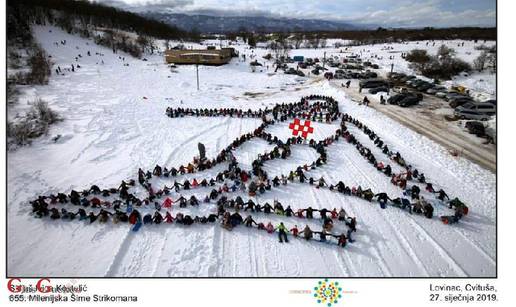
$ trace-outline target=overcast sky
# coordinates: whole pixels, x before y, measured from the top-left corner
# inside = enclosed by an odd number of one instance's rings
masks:
[[[309,18],[339,20],[358,24],[362,23],[379,25],[387,27],[413,27],[432,26],[437,27],[460,26],[496,26],[496,0],[307,0],[303,1],[295,0],[95,0],[99,2],[134,11],[142,11],[151,10],[193,14],[201,14],[223,16],[263,16],[297,18]]]

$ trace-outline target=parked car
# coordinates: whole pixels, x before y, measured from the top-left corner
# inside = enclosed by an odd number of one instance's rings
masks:
[[[346,75],[342,73],[335,73],[334,75],[334,79],[347,79]]]
[[[421,93],[418,93],[408,92],[406,93],[402,93],[391,96],[387,101],[390,104],[398,105],[404,107],[406,107],[418,104],[422,99],[423,97]]]
[[[373,94],[377,94],[379,92],[387,92],[387,93],[389,92],[389,88],[385,86],[380,86],[382,87],[378,87],[369,89],[369,93]]]
[[[314,69],[310,72],[316,75],[319,75],[320,73],[318,69]]]
[[[377,78],[378,76],[376,72],[372,72],[368,70],[368,71],[363,72],[359,74],[359,78],[362,79],[368,79]]]
[[[403,94],[396,94],[388,98],[387,102],[390,104],[397,105],[399,101],[400,101],[406,96]]]
[[[485,129],[485,133],[488,140],[494,144],[496,143],[496,130],[493,128],[489,127]]]
[[[409,92],[409,89],[406,87],[401,86],[397,86],[393,88],[393,91],[397,93],[405,93]]]
[[[364,66],[374,68],[372,69],[377,69],[380,67],[376,64],[374,64],[369,61],[366,61],[362,63]]]
[[[485,128],[483,124],[483,123],[476,121],[468,121],[465,126],[469,133],[472,134],[479,136],[477,137],[481,137],[485,136]]]
[[[456,96],[456,97],[449,100],[449,103],[450,107],[455,108],[456,108],[465,104],[469,103],[473,103],[474,101],[471,97],[467,96]]]
[[[304,56],[302,56],[296,55],[298,56],[294,56],[293,59],[294,61],[299,62],[303,62],[304,60]]]
[[[355,71],[351,71],[349,69],[346,73],[346,78],[351,79],[358,79],[360,77],[360,73]]]
[[[296,69],[291,67],[292,68],[290,68],[286,70],[285,69],[285,74],[297,74],[297,70]]]
[[[484,101],[484,103],[488,103],[492,104],[496,106],[497,104],[497,100],[495,99],[489,99],[491,100]]]
[[[387,75],[389,79],[396,83],[406,83],[406,82],[415,78],[417,78],[416,77],[412,75],[408,76],[405,74],[404,73],[392,72],[393,73],[388,73],[388,75]]]
[[[343,69],[348,69],[359,70],[363,69],[363,66],[361,65],[355,64],[351,64],[347,63],[349,64],[342,64],[340,67]]]
[[[462,97],[469,97],[469,96],[456,92],[448,92],[444,98],[446,101],[450,101],[452,99]]]
[[[443,86],[437,85],[426,90],[426,93],[429,94],[435,95],[436,93],[445,91],[447,89]]]
[[[432,83],[423,80],[417,79],[414,79],[407,81],[407,85],[408,85],[418,90],[423,92],[434,86]]]
[[[436,97],[444,99],[448,93],[446,91],[443,91],[435,93],[435,95]]]
[[[454,112],[455,116],[463,119],[488,120],[492,116],[496,114],[496,106],[489,103],[476,103],[470,102],[456,108]]]
[[[299,70],[297,70],[296,74],[301,77],[305,77],[305,75],[303,71]]]
[[[380,79],[364,79],[366,80],[362,80],[359,82],[359,86],[362,88],[375,88],[384,86],[387,87],[389,86],[388,82],[384,80]]]
[[[421,82],[417,87],[416,85],[416,89],[421,92],[425,92],[429,89],[433,87],[433,84],[429,82]]]
[[[402,100],[398,102],[398,105],[402,107],[407,107],[415,105],[416,105],[422,100],[416,95],[406,95]]]

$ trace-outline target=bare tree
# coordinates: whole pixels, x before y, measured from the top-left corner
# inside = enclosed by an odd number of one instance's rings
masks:
[[[325,48],[327,45],[327,40],[326,38],[322,38],[320,41],[320,46],[321,48]]]
[[[304,40],[304,39],[303,35],[298,33],[293,36],[293,41],[295,49],[299,49],[301,46]]]
[[[481,72],[484,70],[486,63],[488,59],[488,54],[486,51],[482,51],[478,57],[473,61],[473,65],[475,69]]]
[[[492,53],[489,53],[486,61],[488,65],[494,71],[492,72],[496,72],[497,66],[497,57],[496,52]]]
[[[312,48],[317,49],[319,47],[320,41],[320,36],[319,38],[318,34],[315,34],[311,36],[308,41],[309,44]]]

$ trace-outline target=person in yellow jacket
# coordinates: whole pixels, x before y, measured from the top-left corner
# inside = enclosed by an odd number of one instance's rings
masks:
[[[280,222],[280,225],[275,229],[278,230],[278,235],[280,244],[281,243],[283,243],[283,239],[287,244],[289,242],[287,236],[288,230],[283,223],[284,222]]]

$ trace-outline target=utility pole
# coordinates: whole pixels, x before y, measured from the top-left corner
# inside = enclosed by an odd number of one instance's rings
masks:
[[[392,61],[391,65],[390,76],[388,84],[388,88],[389,90],[387,94],[390,94],[390,92],[392,85],[390,81],[390,79],[392,76],[394,64]]]
[[[199,90],[199,72],[198,67],[199,65],[197,61],[196,66],[196,73],[197,87],[198,92]]]
[[[325,67],[326,57],[326,52],[325,50],[323,57],[323,71]]]

